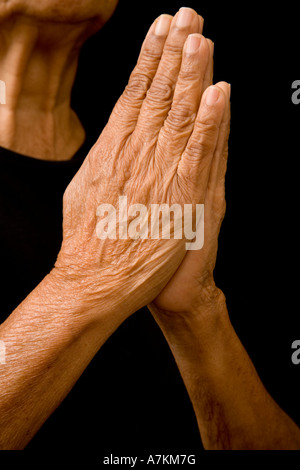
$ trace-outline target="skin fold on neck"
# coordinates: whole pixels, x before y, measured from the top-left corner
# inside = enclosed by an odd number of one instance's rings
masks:
[[[6,83],[6,104],[0,106],[0,146],[24,155],[45,160],[68,160],[73,156],[83,143],[85,138],[85,132],[78,118],[70,105],[71,93],[76,73],[80,48],[91,32],[92,24],[88,21],[75,24],[57,23],[39,20],[21,15],[17,15],[0,21],[0,79]]]

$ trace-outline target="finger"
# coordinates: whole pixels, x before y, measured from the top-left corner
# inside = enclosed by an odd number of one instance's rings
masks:
[[[158,142],[158,154],[165,160],[167,155],[172,160],[180,158],[186,146],[193,129],[199,107],[203,89],[203,84],[208,64],[210,51],[207,40],[199,34],[194,34],[189,36],[185,44],[183,54],[182,64],[175,90],[172,106],[164,125],[160,132]]]
[[[136,134],[143,139],[147,138],[152,141],[157,136],[169,112],[172,103],[175,86],[177,82],[182,60],[183,47],[188,36],[193,33],[199,33],[199,18],[196,12],[189,8],[182,8],[175,16],[172,23],[169,35],[166,41],[163,54],[155,76],[149,89],[146,98],[143,103],[137,125]]]
[[[209,47],[209,64],[207,68],[206,67],[206,72],[203,85],[203,92],[210,86],[212,85],[213,81],[213,77],[214,57],[214,43],[209,39],[207,39],[207,40]]]
[[[119,126],[123,127],[125,131],[129,134],[134,130],[140,111],[143,102],[154,77],[161,59],[165,43],[168,36],[173,17],[169,15],[161,15],[152,25],[148,33],[142,46],[141,52],[136,66],[133,71],[124,92],[117,103],[112,113],[110,120],[117,121]]]
[[[204,201],[206,191],[211,167],[212,160],[218,141],[219,131],[222,121],[225,109],[225,96],[223,90],[216,85],[208,88],[203,95],[193,132],[178,166],[178,174],[180,182],[197,194],[197,198],[200,202]]]
[[[200,15],[198,15],[199,21],[199,33],[202,34],[203,34],[204,22],[204,18]]]
[[[220,192],[224,193],[224,185],[226,172],[227,168],[228,152],[228,144],[230,129],[230,119],[231,115],[230,108],[230,86],[227,82],[222,82],[217,85],[223,90],[226,97],[226,103],[225,110],[219,132],[219,135],[215,153],[212,162],[208,185],[209,192],[212,196],[216,195],[218,196]]]

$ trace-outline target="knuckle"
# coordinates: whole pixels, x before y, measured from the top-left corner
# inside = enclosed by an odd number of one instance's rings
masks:
[[[170,131],[178,132],[180,129],[185,130],[188,128],[192,128],[195,120],[195,113],[192,113],[191,106],[187,103],[180,103],[170,111],[169,116],[167,120],[167,126]]]
[[[186,150],[186,154],[188,158],[190,161],[194,161],[199,160],[199,157],[201,154],[202,147],[200,143],[196,141],[193,140],[187,148]]]
[[[141,55],[140,60],[142,63],[145,59],[148,63],[149,59],[152,62],[157,62],[160,60],[161,56],[163,41],[163,37],[155,35],[156,34],[151,34],[148,41],[144,44]]]
[[[195,70],[189,69],[185,69],[187,70],[182,70],[180,75],[180,79],[185,85],[186,87],[186,84],[192,82],[192,83],[197,82],[199,83],[199,87],[200,85],[200,81],[199,72],[198,72]]]
[[[194,108],[194,104],[192,103],[190,98],[185,95],[181,93],[179,95],[178,93],[176,100],[174,100],[170,114],[171,115],[175,117],[177,116],[180,118],[185,118],[189,117],[189,118],[193,117],[195,119],[196,115],[194,111],[193,113]]]
[[[214,149],[214,147],[212,141],[209,141],[204,139],[199,141],[196,149],[196,143],[194,146],[194,152],[198,151],[198,158],[202,157],[209,156],[213,153]]]
[[[214,136],[218,133],[219,129],[219,127],[214,120],[208,120],[200,123],[199,124],[199,129],[201,134],[208,137],[213,136]]]
[[[165,45],[164,52],[169,57],[168,60],[171,57],[177,58],[182,56],[182,52],[183,46],[182,41],[176,41],[172,40],[174,41],[167,41]],[[179,29],[178,31],[174,31],[178,39],[182,34],[182,31]]]
[[[216,140],[218,133],[218,127],[214,122],[209,123],[201,123],[201,126],[197,129],[196,134],[192,139],[189,149],[191,148],[198,149],[198,154],[205,155],[214,152],[216,144]]]
[[[128,85],[127,85],[123,94],[123,97],[131,99],[138,98],[138,99],[142,99],[146,96],[150,83],[150,78],[146,75],[138,72],[134,72],[136,73],[133,73],[129,81]]]
[[[167,81],[162,78],[157,77],[153,82],[147,93],[147,98],[152,102],[156,103],[160,103],[161,101],[166,102],[172,101],[171,100],[173,95],[174,86],[172,82],[171,81]]]
[[[205,157],[209,157],[213,154],[214,150],[214,143],[212,140],[204,138],[203,139],[203,135],[200,139],[193,139],[188,146],[186,150],[186,154],[190,161],[199,161]]]

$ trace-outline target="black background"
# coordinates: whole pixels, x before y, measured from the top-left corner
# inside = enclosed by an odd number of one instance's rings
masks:
[[[298,165],[299,152],[298,127],[300,108],[291,103],[291,83],[298,78],[298,12],[293,2],[287,2],[263,8],[263,2],[213,2],[156,0],[149,2],[121,0],[113,18],[98,34],[89,40],[82,51],[73,97],[73,104],[91,138],[95,140],[104,126],[115,103],[125,86],[136,61],[144,37],[152,21],[162,13],[174,14],[182,6],[194,7],[205,19],[205,35],[215,42],[215,81],[224,80],[232,84],[232,123],[228,172],[226,185],[227,213],[221,232],[216,277],[218,285],[226,295],[231,321],[254,363],[264,384],[281,407],[300,425],[300,408],[298,397],[300,367],[291,363],[291,343],[300,337],[298,273],[298,190],[299,186]],[[126,322],[103,348],[100,358],[90,369],[101,367],[99,382],[91,391],[93,398],[98,396],[102,411],[107,407],[103,422],[99,423],[99,433],[88,403],[84,403],[78,413],[87,415],[86,426],[95,426],[94,441],[85,442],[83,429],[82,448],[105,455],[109,449],[120,453],[122,448],[138,452],[143,450],[164,451],[170,450],[199,452],[201,445],[192,409],[170,354],[150,316],[139,312]],[[67,448],[72,446],[63,430],[58,430],[55,447]],[[161,367],[160,356],[167,357]],[[38,439],[33,449],[38,447]]]

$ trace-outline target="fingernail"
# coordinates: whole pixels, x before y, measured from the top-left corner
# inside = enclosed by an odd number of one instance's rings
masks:
[[[194,15],[194,14],[193,10],[189,8],[184,7],[179,10],[179,11],[176,22],[176,26],[180,28],[184,28],[190,25],[193,19]]]
[[[170,24],[170,19],[167,15],[163,15],[158,18],[157,23],[155,29],[155,34],[158,36],[167,36],[169,32]]]
[[[220,92],[218,88],[213,86],[208,89],[208,90],[206,98],[206,103],[208,106],[212,106],[215,105],[219,98],[220,94]]]
[[[198,35],[190,35],[187,40],[186,45],[185,51],[190,54],[197,52],[200,46],[202,37]]]
[[[229,98],[231,98],[231,84],[228,84],[229,92]]]

